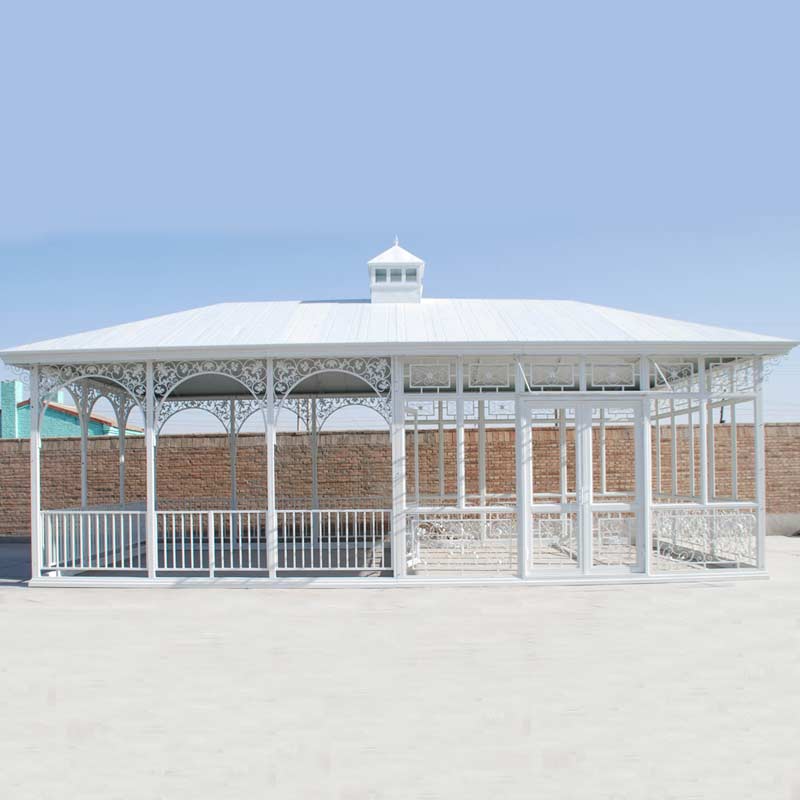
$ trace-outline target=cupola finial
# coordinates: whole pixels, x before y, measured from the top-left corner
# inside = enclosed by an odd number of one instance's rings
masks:
[[[397,234],[395,234],[394,239],[394,245],[397,246],[399,245],[399,238]]]

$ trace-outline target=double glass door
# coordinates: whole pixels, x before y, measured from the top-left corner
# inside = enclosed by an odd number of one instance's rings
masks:
[[[530,508],[528,562],[528,572],[572,569],[586,573],[608,571],[631,572],[644,570],[643,535],[642,401],[622,398],[558,399],[543,398],[527,401],[528,419],[527,443],[523,459]]]

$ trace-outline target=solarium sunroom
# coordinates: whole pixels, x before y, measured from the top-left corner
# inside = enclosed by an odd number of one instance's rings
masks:
[[[15,348],[2,354],[4,361],[28,371],[31,399],[31,508],[33,584],[54,585],[259,581],[271,585],[337,582],[540,580],[544,581],[661,580],[764,575],[765,495],[762,385],[770,360],[788,352],[794,342],[568,301],[422,299],[425,264],[397,244],[369,262],[369,301],[226,303]],[[102,397],[118,414],[120,493],[116,503],[91,504],[84,432],[81,465],[81,504],[75,508],[42,508],[40,414],[61,388],[70,391],[84,420]],[[209,411],[224,424],[230,440],[230,497],[166,499],[157,486],[158,436],[166,420],[188,408]],[[387,432],[385,474],[369,465],[366,497],[340,496],[320,479],[319,440],[331,415],[353,406],[373,411]],[[281,491],[280,420],[290,414],[309,441],[308,490],[300,498]],[[250,420],[259,419],[265,456],[262,493],[244,499],[237,485],[237,433]],[[132,409],[144,418],[145,491],[140,499],[126,495],[124,428]]]

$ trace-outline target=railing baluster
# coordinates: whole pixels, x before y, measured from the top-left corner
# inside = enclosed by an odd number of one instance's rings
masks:
[[[79,565],[82,569],[84,566],[84,520],[82,514],[78,514],[77,517],[78,521]]]
[[[233,546],[234,528],[232,514],[229,510],[228,515],[228,526],[229,548],[229,559],[228,566],[232,569],[234,566],[234,555]]]
[[[181,567],[185,569],[186,563],[186,555],[185,532],[185,522],[186,514],[182,512],[180,516],[181,526]]]
[[[252,568],[252,555],[251,532],[251,517],[250,512],[246,512],[247,514],[247,538],[248,568]]]
[[[214,579],[215,573],[215,540],[216,538],[214,524],[214,512],[210,511],[207,514],[207,531],[208,553],[208,561],[209,577]]]
[[[340,568],[341,564],[341,552],[340,535],[341,511],[337,509],[336,516],[336,552],[337,560],[336,569]]]
[[[190,553],[190,569],[194,569],[195,564],[194,551],[194,523],[195,513],[190,511],[189,518],[189,531]]]
[[[171,568],[173,569],[177,567],[176,549],[177,533],[177,529],[175,513],[173,512],[171,516],[171,530],[170,532],[172,544],[172,559]]]

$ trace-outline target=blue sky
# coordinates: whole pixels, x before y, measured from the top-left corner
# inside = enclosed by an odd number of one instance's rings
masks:
[[[3,293],[0,347],[227,299],[359,297],[366,293],[366,260],[400,236],[402,243],[428,261],[427,295],[567,297],[799,339],[800,172],[797,92],[799,7],[796,3],[375,3],[90,3],[8,4],[0,22],[0,287]],[[770,419],[800,419],[800,357],[794,356],[776,370],[767,394]]]

